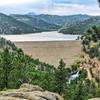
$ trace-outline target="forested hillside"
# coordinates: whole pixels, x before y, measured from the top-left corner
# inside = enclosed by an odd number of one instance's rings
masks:
[[[57,30],[61,27],[58,25],[49,23],[34,16],[32,18],[30,14],[28,15],[10,15],[17,20],[26,24],[30,26],[31,28],[32,26],[34,30],[34,26],[35,27],[40,30],[43,31],[52,31]]]
[[[100,16],[96,16],[82,15],[81,14],[77,15],[62,16],[54,15],[48,15],[44,14],[38,15],[34,15],[26,14],[28,15],[15,14],[7,15],[0,13],[0,34],[18,34],[35,33],[47,31],[57,31],[61,33],[68,34],[84,34],[85,31],[90,27],[94,25],[99,25],[100,23]]]
[[[0,34],[17,34],[28,33],[32,33],[33,31],[33,33],[37,31],[37,28],[34,28],[26,24],[16,20],[13,18],[4,14],[0,13]]]
[[[49,23],[56,24],[56,25],[65,26],[66,25],[67,27],[67,25],[76,23],[77,21],[81,22],[79,21],[83,21],[90,18],[90,16],[86,15],[80,15],[82,14],[76,15],[62,16],[54,15],[50,15],[40,14],[42,15],[38,15],[34,16],[45,21]]]
[[[24,83],[28,83],[41,86],[44,90],[48,90],[52,92],[55,92],[62,96],[64,99],[65,100],[88,100],[88,98],[97,97],[99,97],[100,95],[100,87],[95,85],[95,82],[90,80],[88,76],[87,71],[84,67],[85,66],[80,66],[84,63],[83,61],[85,60],[81,60],[81,58],[70,66],[66,66],[62,58],[59,62],[59,64],[57,68],[52,65],[50,65],[46,63],[41,62],[39,59],[34,59],[24,53],[22,49],[16,47],[12,42],[8,41],[3,38],[0,38],[0,80],[1,78],[0,85],[0,90],[12,89],[19,88],[20,85]],[[99,82],[98,83],[99,85]]]
[[[89,28],[94,25],[100,25],[100,17],[98,16],[96,17],[92,17],[84,21],[78,22],[74,24],[70,25],[68,26],[70,27],[66,27],[66,26],[60,29],[59,32],[66,34],[84,34],[85,31]]]

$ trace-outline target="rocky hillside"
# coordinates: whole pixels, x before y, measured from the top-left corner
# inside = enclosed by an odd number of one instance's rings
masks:
[[[100,100],[100,98],[91,98],[93,99],[88,99],[91,100]]]
[[[0,94],[0,100],[63,100],[63,98],[60,98],[62,97],[58,95],[58,94],[43,90],[41,87],[27,84],[22,84],[24,85],[21,85],[19,89],[14,89],[5,91],[1,91]]]

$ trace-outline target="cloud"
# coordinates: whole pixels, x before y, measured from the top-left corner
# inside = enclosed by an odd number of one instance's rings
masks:
[[[63,4],[59,3],[61,4],[55,3],[53,7],[50,9],[41,9],[43,10],[38,9],[38,12],[41,13],[49,14],[56,15],[68,15],[79,14],[83,14],[96,15],[100,15],[100,10],[97,5],[93,6],[89,6],[77,4],[65,4],[61,3]]]
[[[40,14],[44,14],[42,13],[46,14],[59,15],[66,15],[81,14],[99,15],[100,15],[100,10],[96,1],[97,0],[7,0],[9,1],[5,0],[2,1],[0,0],[0,12],[9,14],[10,13],[15,13],[24,14],[30,12],[34,12]]]
[[[51,8],[52,3],[51,0],[7,0],[9,1],[5,0],[2,1],[0,0],[0,12],[9,14],[10,13],[24,13],[33,12],[35,10],[36,13],[38,9],[46,9]]]
[[[22,4],[31,2],[35,2],[37,0],[0,0],[0,6],[5,6],[15,4]]]

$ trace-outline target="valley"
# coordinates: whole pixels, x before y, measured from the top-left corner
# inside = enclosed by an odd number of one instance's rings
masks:
[[[7,0],[1,0],[0,5],[0,100],[100,100],[100,0]]]
[[[64,16],[54,15],[43,14],[35,15],[27,14],[23,15],[19,14],[11,14],[7,15],[2,13],[0,13],[0,34],[8,34],[12,35],[19,34],[36,33],[44,32],[57,31],[60,33],[69,34],[80,34],[80,35],[84,34],[87,29],[94,25],[96,25],[100,26],[100,16],[92,16],[83,14],[69,15]]]

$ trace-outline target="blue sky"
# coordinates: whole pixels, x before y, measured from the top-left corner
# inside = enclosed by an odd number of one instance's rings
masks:
[[[54,0],[55,2],[60,3],[71,3],[74,4],[72,3],[76,4],[75,3],[87,5],[96,4],[98,2],[95,0]]]
[[[8,14],[15,13],[24,14],[30,12],[34,12],[38,14],[43,14],[41,13],[45,14],[60,15],[66,15],[81,14],[97,15],[100,15],[100,8],[98,6],[97,0],[0,0],[0,12]]]

